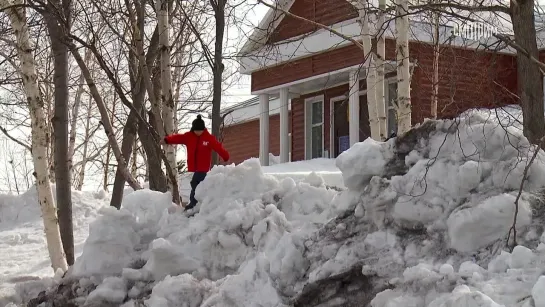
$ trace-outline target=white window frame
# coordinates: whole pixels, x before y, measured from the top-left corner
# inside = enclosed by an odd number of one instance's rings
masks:
[[[313,103],[322,102],[322,117],[320,125],[322,126],[322,142],[321,146],[322,150],[321,157],[325,157],[325,116],[324,112],[325,106],[325,98],[323,94],[307,98],[304,100],[305,110],[305,160],[312,159],[312,136],[311,134],[313,126],[318,126],[319,124],[312,125],[311,119],[312,113],[312,107],[311,109]]]

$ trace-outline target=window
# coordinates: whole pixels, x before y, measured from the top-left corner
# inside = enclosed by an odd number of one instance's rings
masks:
[[[386,97],[387,99],[387,121],[388,137],[393,133],[397,133],[397,116],[396,111],[393,104],[397,101],[397,82],[387,83]]]
[[[306,153],[307,159],[322,158],[324,154],[323,111],[324,104],[323,99],[323,95],[318,97],[313,97],[306,101],[307,132],[306,139]]]

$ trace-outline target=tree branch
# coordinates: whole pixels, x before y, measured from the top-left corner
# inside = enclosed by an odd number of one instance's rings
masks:
[[[30,152],[32,152],[31,148],[32,147],[15,138],[11,136],[7,130],[4,127],[0,126],[0,131],[11,140],[18,144],[22,146]]]

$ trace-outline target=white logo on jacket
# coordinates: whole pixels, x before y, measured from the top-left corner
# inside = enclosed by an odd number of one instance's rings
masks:
[[[203,146],[208,146],[209,141],[208,143],[208,141],[204,141],[202,142]]]

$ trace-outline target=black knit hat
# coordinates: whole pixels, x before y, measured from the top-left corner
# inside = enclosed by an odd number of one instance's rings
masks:
[[[205,130],[205,124],[201,117],[201,115],[197,115],[197,118],[192,122],[191,131],[201,131]]]

